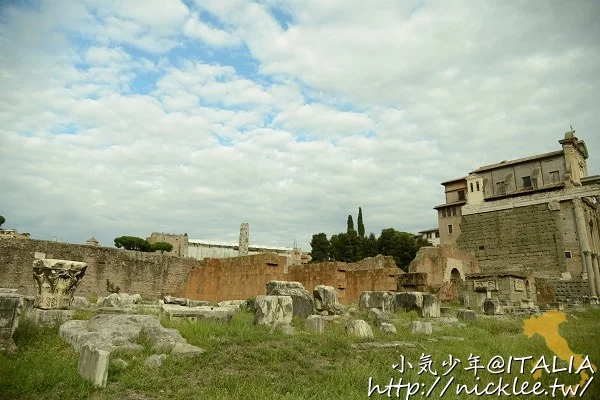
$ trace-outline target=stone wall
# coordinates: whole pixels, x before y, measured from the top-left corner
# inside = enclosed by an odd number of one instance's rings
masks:
[[[358,303],[361,291],[370,290],[397,290],[396,275],[401,272],[397,267],[390,268],[389,265],[395,265],[390,257],[375,257],[356,263],[331,262],[286,266],[286,257],[270,254],[220,259],[206,259],[204,265],[191,271],[189,280],[177,295],[193,299],[213,301],[244,299],[254,296],[266,294],[266,284],[271,280],[294,281],[300,282],[307,290],[312,291],[314,287],[320,284],[334,287],[337,291],[340,300],[343,304]]]
[[[547,280],[547,284],[552,286],[554,295],[554,301],[559,301],[563,302],[567,301],[567,299],[571,300],[580,299],[580,302],[583,297],[588,295],[588,281],[578,278],[570,280]]]
[[[535,292],[535,283],[530,282],[526,277],[509,275],[502,275],[486,276],[477,275],[468,277],[463,286],[463,293],[469,297],[469,305],[475,308],[482,307],[483,303],[487,296],[489,290],[490,298],[500,300],[501,304],[512,306],[520,306],[520,301],[532,297]]]
[[[44,258],[61,259],[86,262],[88,266],[86,273],[76,292],[80,296],[104,296],[108,294],[106,290],[106,279],[110,280],[113,284],[120,287],[122,292],[138,293],[145,298],[155,298],[174,293],[184,286],[192,269],[201,266],[201,261],[186,259],[155,253],[146,253],[112,248],[98,247],[49,241],[33,240],[3,239],[0,242],[0,287],[17,288],[21,294],[34,295],[36,290],[32,274],[32,266],[36,252],[44,254]]]
[[[454,247],[444,246],[446,247],[421,247],[418,252],[415,258],[409,265],[408,269],[409,273],[426,273],[428,276],[426,285],[436,288],[441,287],[443,283],[451,281],[451,273],[455,268],[460,275],[460,279],[464,280],[466,274],[477,273],[481,272],[476,259],[472,254],[463,251]]]
[[[21,294],[34,295],[36,290],[32,276],[32,266],[36,252],[43,257],[85,262],[89,264],[86,273],[75,294],[90,297],[107,295],[106,279],[126,293],[138,293],[145,299],[155,299],[167,295],[180,296],[192,299],[214,301],[244,299],[254,296],[266,294],[266,283],[271,280],[300,281],[310,292],[318,284],[336,287],[341,303],[358,303],[361,291],[374,290],[397,290],[396,275],[401,272],[395,265],[391,257],[378,256],[351,264],[333,262],[288,266],[286,257],[271,253],[230,258],[197,260],[153,253],[147,253],[111,248],[35,240],[1,239],[0,244],[0,287],[17,288]]]
[[[488,273],[509,272],[524,273],[534,272],[536,276],[552,278],[560,277],[561,273],[566,271],[566,266],[564,254],[565,249],[561,224],[561,216],[560,209],[552,211],[546,203],[528,206],[469,215],[463,215],[461,227],[462,232],[457,244],[460,249],[475,254],[482,272]]]

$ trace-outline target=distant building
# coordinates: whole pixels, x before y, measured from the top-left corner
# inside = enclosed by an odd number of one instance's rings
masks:
[[[563,298],[575,298],[587,295],[594,297],[600,295],[600,272],[598,267],[600,247],[600,175],[588,176],[587,165],[588,151],[584,142],[575,136],[575,131],[568,131],[559,142],[562,149],[555,151],[497,163],[477,168],[467,176],[444,182],[446,203],[434,207],[438,212],[441,246],[454,246],[475,255],[482,272],[486,274],[504,274],[509,273],[548,280],[555,288],[561,287],[559,295]],[[559,282],[572,282],[567,285]]]
[[[93,237],[86,240],[85,245],[96,247],[99,247],[99,242]]]
[[[5,238],[27,239],[31,238],[30,237],[30,234],[25,232],[21,233],[19,233],[14,229],[1,229],[0,227],[0,239]]]
[[[415,235],[415,238],[422,238],[423,240],[427,240],[431,246],[439,246],[440,244],[440,235],[439,228],[432,228],[434,229],[430,229],[418,232],[418,235]]]

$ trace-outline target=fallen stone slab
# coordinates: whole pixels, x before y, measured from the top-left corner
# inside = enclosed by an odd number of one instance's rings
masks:
[[[165,318],[172,321],[182,320],[186,320],[193,322],[200,320],[206,320],[222,322],[228,322],[233,318],[234,310],[228,307],[213,307],[207,306],[193,307],[189,307],[171,304],[166,304],[161,306],[159,314],[161,318]]]
[[[122,308],[131,308],[135,304],[141,302],[142,298],[139,294],[130,295],[126,293],[113,293],[108,296],[101,299],[103,300],[98,304],[99,307]]]
[[[280,281],[273,280],[268,282],[266,286],[267,291],[267,295],[274,296],[289,296],[292,298],[293,310],[293,316],[304,317],[311,315],[313,311],[313,299],[309,293],[300,282]]]
[[[30,319],[34,324],[42,326],[51,326],[63,323],[67,321],[72,320],[75,314],[75,310],[68,310],[46,309],[42,309],[34,308],[30,315]]]
[[[73,300],[71,306],[72,309],[85,309],[90,307],[91,305],[88,299],[82,296],[73,296]]]
[[[396,294],[395,298],[396,302],[396,309],[406,311],[406,312],[414,310],[420,312],[423,307],[423,297],[424,293],[420,292],[401,292]]]
[[[190,355],[196,355],[205,353],[205,350],[196,346],[188,344],[189,343],[176,343],[171,352],[171,354],[176,355],[181,355],[185,356]]]
[[[107,351],[96,349],[89,345],[84,345],[81,349],[79,356],[78,371],[80,375],[86,379],[91,381],[95,386],[102,387],[106,386],[109,365],[110,353]]]
[[[18,326],[21,312],[22,312],[23,302],[22,297],[14,292],[4,292],[0,294],[0,351],[5,351],[10,353],[16,350],[16,346],[12,337]]]
[[[80,351],[83,346],[88,345],[99,350],[108,351],[112,353],[121,352],[141,351],[145,348],[137,342],[141,334],[147,339],[153,350],[162,351],[171,351],[179,343],[188,343],[177,330],[163,327],[156,316],[148,315],[120,315],[103,314],[94,316],[91,320],[72,320],[61,325],[59,329],[59,336],[73,347],[76,351]]]
[[[448,336],[441,336],[440,339],[455,341],[464,341],[465,339],[464,337]]]

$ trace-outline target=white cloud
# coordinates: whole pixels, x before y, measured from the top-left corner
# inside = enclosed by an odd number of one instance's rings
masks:
[[[41,2],[38,8],[16,5],[0,6],[0,138],[0,168],[14,173],[0,175],[0,210],[7,224],[46,239],[55,235],[78,243],[94,235],[106,246],[122,233],[144,236],[154,231],[187,232],[192,236],[235,241],[240,221],[250,222],[252,242],[290,246],[295,239],[306,249],[312,233],[323,231],[331,234],[343,230],[347,215],[362,205],[368,232],[390,227],[412,231],[433,227],[437,220],[432,207],[444,201],[441,181],[463,175],[480,165],[558,149],[558,140],[571,123],[590,148],[589,172],[600,173],[600,137],[594,133],[599,122],[595,107],[600,101],[600,26],[594,22],[600,6],[593,2],[510,4],[493,2],[301,1],[198,0],[188,6],[178,1],[128,2]]]
[[[233,35],[226,31],[218,29],[198,20],[198,14],[193,14],[186,22],[183,29],[184,33],[189,37],[199,39],[212,46],[223,47],[235,46],[241,44],[240,40]]]

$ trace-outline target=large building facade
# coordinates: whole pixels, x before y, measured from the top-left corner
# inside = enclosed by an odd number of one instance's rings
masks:
[[[598,265],[598,256],[600,249],[600,176],[588,176],[587,166],[588,152],[585,143],[577,138],[574,131],[568,131],[560,141],[561,150],[485,166],[472,171],[468,176],[445,182],[446,203],[437,207],[441,242],[441,246],[455,246],[461,250],[474,254],[483,273],[513,273],[542,278],[554,284],[562,297],[573,298],[588,295],[596,298],[600,293],[600,273]]]

